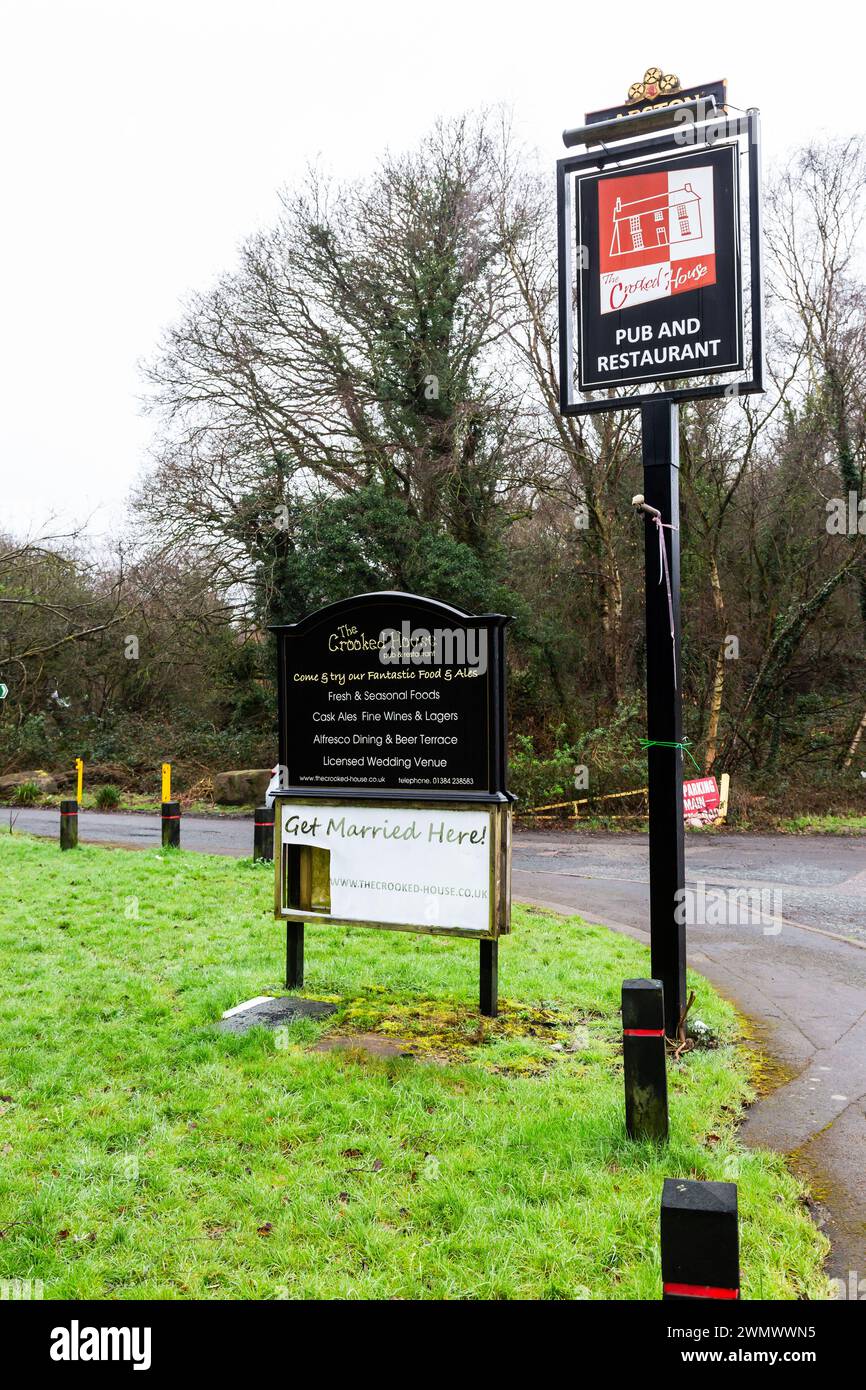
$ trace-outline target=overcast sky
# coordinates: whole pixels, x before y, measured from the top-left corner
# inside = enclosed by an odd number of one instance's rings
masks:
[[[148,355],[188,290],[207,286],[232,261],[239,241],[275,215],[275,191],[318,157],[340,176],[367,172],[383,148],[416,143],[436,117],[484,104],[510,103],[519,133],[551,163],[562,154],[561,129],[580,122],[585,110],[615,104],[652,63],[677,73],[685,86],[726,76],[731,102],[762,109],[767,158],[779,157],[816,127],[845,136],[863,127],[862,37],[850,32],[855,5],[828,0],[819,7],[767,3],[676,6],[620,0],[592,7],[578,3],[490,3],[486,0],[342,0],[300,4],[273,0],[2,0],[3,217],[0,221],[2,400],[0,419],[0,530],[38,528],[52,515],[88,522],[95,535],[121,524],[125,496],[146,461],[150,424],[140,415],[137,361]]]

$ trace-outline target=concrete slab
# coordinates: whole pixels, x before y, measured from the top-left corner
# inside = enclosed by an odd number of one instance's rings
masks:
[[[225,1019],[241,1013],[262,1003],[269,1002],[272,996],[260,995],[236,1005],[222,1014],[222,1018]]]
[[[303,1017],[318,1019],[330,1016],[336,1012],[336,1006],[329,1003],[292,996],[280,996],[259,1002],[249,1001],[249,1007],[241,1007],[240,1011],[232,1010],[217,1023],[216,1027],[221,1031],[233,1034],[243,1034],[258,1026],[273,1028],[285,1025]]]

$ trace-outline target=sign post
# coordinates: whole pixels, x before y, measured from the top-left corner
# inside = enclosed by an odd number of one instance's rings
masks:
[[[478,939],[480,1012],[495,1017],[498,1007],[498,938],[510,929],[511,796],[506,787],[504,614],[473,615],[418,595],[384,592],[356,596],[314,612],[298,623],[277,628],[280,716],[280,787],[275,794],[276,914],[287,927],[287,986],[303,984],[304,925],[318,921]]]
[[[663,984],[666,1032],[675,1037],[686,1003],[686,939],[678,908],[684,881],[682,673],[680,662],[679,401],[737,397],[763,391],[763,300],[760,207],[760,124],[756,109],[733,119],[725,113],[726,84],[715,82],[683,91],[674,75],[653,67],[630,90],[626,105],[588,114],[583,127],[563,132],[565,146],[586,148],[557,161],[560,413],[577,416],[640,408],[644,493],[634,499],[644,513],[645,545],[647,731],[652,975]],[[743,213],[741,189],[746,189],[748,216]]]

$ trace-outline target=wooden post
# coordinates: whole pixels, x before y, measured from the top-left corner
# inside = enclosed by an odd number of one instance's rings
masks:
[[[302,988],[304,981],[304,923],[291,921],[286,923],[286,988]]]
[[[665,1178],[661,1207],[661,1263],[664,1300],[734,1300],[739,1298],[740,1275],[739,1269],[737,1190],[735,1183]]]
[[[671,593],[670,600],[660,560],[659,530],[650,514],[645,517],[646,672],[648,741],[669,745],[682,743],[682,675],[680,657],[680,575],[678,406],[664,401],[644,404],[641,408],[644,502],[660,513]],[[679,747],[651,745],[648,749],[648,784],[651,974],[663,982],[667,1034],[675,1037],[680,1014],[686,1003],[686,935],[684,921],[678,921],[684,886],[683,757]]]
[[[725,823],[727,819],[730,789],[730,775],[727,773],[723,773],[720,778],[719,784],[720,794],[720,802],[718,810],[718,822]]]
[[[254,860],[272,861],[274,857],[274,811],[265,805],[256,808],[254,822],[254,839],[253,856]]]
[[[498,940],[482,938],[480,942],[480,1013],[484,1016],[494,1018],[498,1016]]]
[[[668,1138],[668,1115],[663,987],[660,980],[631,979],[623,981],[622,992],[623,1049],[626,1130],[629,1138],[662,1141]]]
[[[164,801],[161,808],[162,820],[162,848],[180,848],[180,818],[181,810],[179,801]]]
[[[78,846],[78,801],[73,799],[68,799],[60,801],[60,850],[68,850]]]

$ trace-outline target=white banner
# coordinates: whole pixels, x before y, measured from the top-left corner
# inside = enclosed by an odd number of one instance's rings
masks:
[[[490,928],[490,895],[492,819],[487,811],[439,810],[321,804],[299,806],[283,801],[281,809],[281,838],[283,845],[309,846],[329,852],[330,912],[305,911],[304,917],[389,924],[487,932]]]

